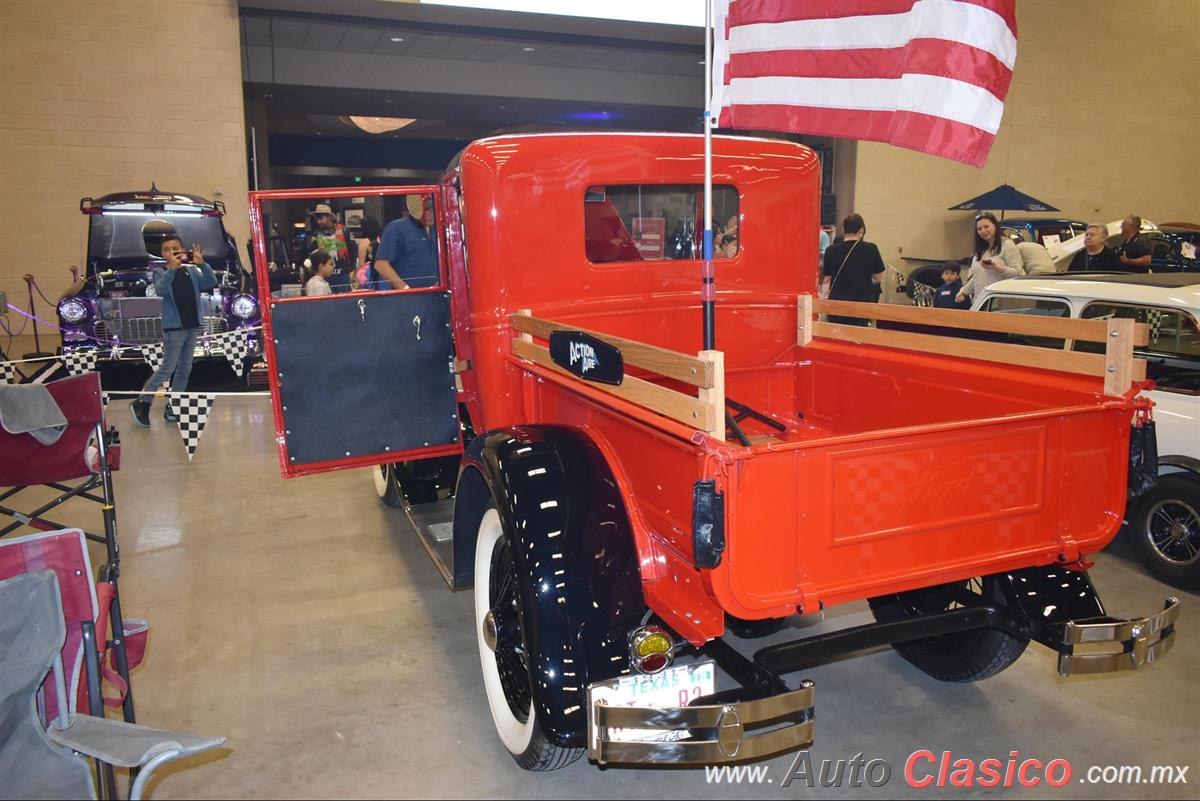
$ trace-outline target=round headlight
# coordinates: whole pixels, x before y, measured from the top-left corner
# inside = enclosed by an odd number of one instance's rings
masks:
[[[233,315],[244,320],[251,318],[257,313],[257,302],[252,296],[243,294],[238,296],[233,299],[230,305],[230,310]]]
[[[67,298],[59,302],[58,307],[58,314],[65,322],[73,324],[78,323],[84,319],[87,315],[87,307],[82,301],[76,298]]]

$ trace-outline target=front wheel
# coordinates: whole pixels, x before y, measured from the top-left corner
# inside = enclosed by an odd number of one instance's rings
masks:
[[[374,485],[377,496],[387,506],[397,508],[402,506],[403,496],[395,471],[395,465],[380,465],[370,468],[373,474]]]
[[[1145,495],[1137,505],[1129,519],[1131,543],[1140,560],[1155,577],[1169,584],[1185,589],[1191,589],[1200,583],[1200,481],[1187,474],[1169,474],[1159,478],[1157,486]]]
[[[983,628],[930,637],[893,645],[894,650],[904,659],[935,679],[954,682],[973,682],[996,675],[1017,660],[1028,645],[1028,638],[1017,637],[997,629]],[[870,599],[869,604],[877,622],[894,622],[949,610],[953,608],[984,603],[1004,604],[1003,592],[998,580],[986,575],[981,579],[953,583]]]
[[[560,747],[550,742],[540,727],[533,699],[529,654],[523,633],[524,603],[513,555],[511,538],[507,535],[497,510],[493,507],[486,511],[480,523],[475,553],[474,618],[485,690],[494,725],[501,742],[520,767],[533,771],[555,770],[574,762],[582,755],[584,749]]]

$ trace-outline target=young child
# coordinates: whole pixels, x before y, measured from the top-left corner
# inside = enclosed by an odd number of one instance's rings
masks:
[[[305,295],[310,296],[330,295],[332,291],[328,280],[334,271],[334,262],[332,257],[328,252],[319,251],[311,255],[313,275],[305,285]]]
[[[944,284],[935,292],[934,308],[943,308],[969,310],[972,302],[970,298],[966,298],[962,301],[957,301],[956,297],[962,289],[961,266],[955,262],[946,262],[943,266],[942,276]]]

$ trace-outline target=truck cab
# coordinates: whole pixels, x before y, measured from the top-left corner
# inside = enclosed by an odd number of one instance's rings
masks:
[[[814,685],[788,677],[819,660],[882,644],[939,680],[979,680],[1006,668],[1035,640],[1057,651],[1062,675],[1144,667],[1172,647],[1178,601],[1137,622],[1108,617],[1087,575],[1088,555],[1104,547],[1119,528],[1131,455],[1131,420],[1146,418],[1145,367],[1132,354],[1147,328],[1132,321],[1033,321],[1100,342],[1102,352],[1079,359],[993,341],[931,346],[937,337],[829,322],[827,316],[901,320],[913,313],[937,314],[938,325],[1030,326],[1030,321],[986,315],[817,300],[820,164],[811,149],[787,141],[713,138],[713,223],[736,231],[737,245],[709,264],[700,259],[695,232],[703,229],[704,138],[670,134],[557,134],[496,137],[468,145],[437,185],[370,189],[383,210],[409,194],[433,198],[439,278],[434,287],[358,291],[326,298],[262,298],[282,473],[289,477],[334,469],[370,467],[382,500],[400,506],[453,589],[473,588],[482,677],[497,734],[517,763],[533,771],[562,767],[585,753],[598,763],[707,763],[752,759],[802,747],[814,737]],[[868,599],[877,623],[740,654],[726,637],[772,630],[782,619]],[[364,196],[360,188],[251,193],[257,270],[268,268],[261,219],[307,199]],[[708,299],[715,301],[716,347],[705,349],[701,323]],[[715,664],[739,686],[717,689]]]

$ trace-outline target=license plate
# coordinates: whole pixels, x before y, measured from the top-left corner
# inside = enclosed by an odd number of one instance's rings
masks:
[[[702,661],[669,668],[656,675],[633,675],[590,687],[590,700],[612,706],[652,708],[666,708],[686,706],[695,699],[715,692],[715,670],[713,661]],[[614,741],[670,741],[688,736],[687,730],[673,731],[613,728],[608,731],[608,739]]]

